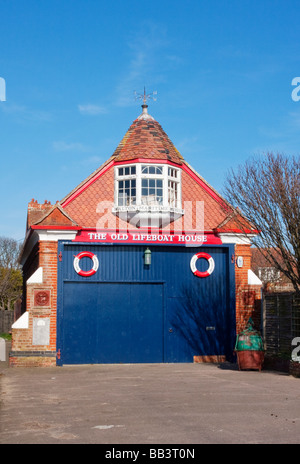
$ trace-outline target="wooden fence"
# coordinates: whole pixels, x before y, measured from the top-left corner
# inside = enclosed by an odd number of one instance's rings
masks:
[[[272,358],[276,358],[280,360],[290,360],[292,349],[293,351],[292,340],[296,337],[300,337],[300,297],[295,294],[297,293],[270,293],[263,296],[263,331],[266,353],[266,357]]]
[[[14,321],[14,311],[2,310],[0,310],[0,333],[8,333],[11,331],[11,327]]]

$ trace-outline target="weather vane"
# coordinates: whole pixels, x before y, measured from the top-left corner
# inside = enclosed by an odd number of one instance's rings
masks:
[[[157,91],[152,92],[152,94],[146,94],[146,91],[144,86],[144,93],[142,94],[137,94],[137,92],[135,92],[135,99],[138,100],[143,100],[143,105],[145,105],[147,104],[147,100],[152,99],[153,101],[157,101],[156,100]]]

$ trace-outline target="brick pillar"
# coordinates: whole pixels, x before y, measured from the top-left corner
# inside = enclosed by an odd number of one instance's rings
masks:
[[[235,250],[235,257],[242,256],[244,261],[243,266],[239,268],[235,263],[236,291],[236,327],[237,333],[241,332],[245,327],[250,317],[253,319],[256,328],[260,329],[261,309],[261,286],[257,285],[248,285],[248,270],[251,269],[251,249],[250,245],[236,245]]]
[[[49,346],[52,351],[56,351],[56,323],[57,301],[57,252],[58,246],[57,242],[52,242],[40,241],[40,264],[43,268],[43,276],[44,283],[46,287],[50,288],[51,292],[50,319],[50,344]]]
[[[10,356],[10,366],[47,366],[56,365],[56,329],[57,287],[57,242],[47,241],[40,241],[38,249],[38,267],[34,274],[25,282],[26,288],[26,311],[14,325],[12,329],[12,350]]]

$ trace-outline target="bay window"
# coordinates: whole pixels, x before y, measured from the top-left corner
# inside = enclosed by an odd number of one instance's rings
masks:
[[[181,207],[181,171],[179,168],[165,164],[147,164],[137,163],[129,165],[119,165],[115,167],[115,206],[113,212],[117,214],[121,212],[127,212],[129,215],[129,219],[136,215],[137,224],[142,216],[145,219],[153,217],[162,218],[166,216],[159,224],[170,222],[183,214]],[[169,222],[167,217],[169,215]]]

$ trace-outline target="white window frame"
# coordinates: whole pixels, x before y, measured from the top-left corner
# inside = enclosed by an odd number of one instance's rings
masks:
[[[136,205],[138,200],[137,197],[137,184],[136,165],[124,165],[122,166],[118,166],[116,170],[115,171],[115,206],[117,207],[121,207],[132,206]],[[119,184],[122,180],[124,182],[129,180],[130,184],[130,185],[129,189],[132,190],[131,182],[133,181],[134,179],[136,183],[135,186],[136,193],[135,198],[135,202],[131,204],[130,202],[128,205],[124,204],[120,205],[119,202]],[[127,167],[130,171],[129,174],[121,173],[120,175],[120,170],[125,170]],[[135,173],[133,174],[131,173],[133,166],[135,169]],[[132,197],[130,194],[130,198]]]
[[[174,211],[181,210],[181,169],[169,164],[151,163],[134,163],[130,164],[124,164],[115,166],[115,211],[120,210],[126,210],[128,207],[130,210],[139,209],[148,210],[150,211],[154,209],[157,210]],[[142,179],[161,179],[162,181],[163,198],[161,204],[154,205],[143,204],[142,199]],[[123,205],[119,205],[119,181],[132,180],[136,179],[136,199],[135,204]],[[177,187],[177,197],[174,204],[169,204],[169,182],[175,182]],[[154,173],[144,173],[142,172],[145,167],[151,168],[156,167],[162,170],[162,174]],[[135,167],[135,174],[130,173],[127,175],[119,172],[124,168],[129,168],[130,171],[132,167]]]

